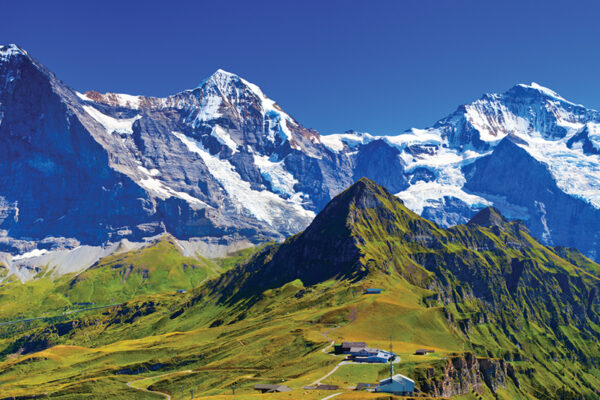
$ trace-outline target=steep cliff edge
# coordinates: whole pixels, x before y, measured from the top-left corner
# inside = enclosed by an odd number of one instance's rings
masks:
[[[448,397],[466,394],[472,391],[481,393],[486,385],[494,394],[499,387],[505,387],[508,380],[512,380],[516,386],[520,388],[520,382],[516,376],[513,366],[502,359],[486,358],[478,358],[471,353],[466,353],[462,355],[454,355],[445,360],[438,361],[427,367],[419,367],[415,369],[415,381],[417,388],[424,393],[436,397]]]

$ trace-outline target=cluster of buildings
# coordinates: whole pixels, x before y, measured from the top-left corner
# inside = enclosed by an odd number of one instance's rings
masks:
[[[336,354],[348,354],[348,357],[356,362],[379,363],[389,363],[390,367],[390,376],[376,384],[359,383],[356,387],[357,390],[366,389],[370,389],[376,392],[389,393],[409,396],[413,394],[415,385],[413,380],[401,374],[394,374],[393,364],[392,363],[396,356],[395,353],[368,347],[365,342],[342,342],[341,345],[335,347]]]
[[[354,390],[367,390],[376,392],[387,393],[405,396],[412,396],[415,390],[415,381],[401,374],[394,374],[394,369],[393,362],[396,356],[393,352],[368,347],[365,342],[346,342],[346,341],[334,347],[336,354],[346,354],[347,358],[356,362],[373,363],[389,363],[390,369],[390,376],[376,383],[358,383]],[[270,393],[290,391],[291,390],[288,386],[273,384],[256,384],[254,389],[263,393]],[[331,385],[317,384],[317,385],[304,387],[305,390],[337,390],[340,388],[336,385]],[[418,349],[419,354],[426,354],[434,351],[427,349]]]
[[[335,347],[335,354],[347,354],[348,358],[356,362],[373,363],[387,363],[394,360],[396,354],[382,350],[368,347],[365,342],[342,342],[342,344]]]

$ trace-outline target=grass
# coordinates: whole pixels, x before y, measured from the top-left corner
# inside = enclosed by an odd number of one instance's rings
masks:
[[[240,321],[215,327],[145,336],[144,326],[157,326],[168,316],[148,315],[127,327],[128,332],[140,328],[140,337],[120,340],[104,345],[92,347],[59,346],[31,355],[20,356],[2,363],[0,377],[3,390],[12,395],[19,395],[52,392],[59,398],[66,398],[87,388],[93,382],[110,386],[109,392],[124,398],[151,395],[132,392],[125,383],[134,382],[133,386],[170,393],[177,399],[187,398],[190,388],[209,399],[227,395],[235,382],[239,398],[254,398],[253,387],[255,383],[284,383],[297,391],[329,372],[341,359],[319,351],[331,341],[320,334],[334,327],[327,319],[329,314],[339,312],[355,319],[338,322],[344,325],[328,334],[331,338],[365,340],[374,346],[387,347],[389,342],[388,332],[403,332],[422,316],[423,321],[430,320],[429,309],[419,303],[419,294],[427,293],[415,287],[413,296],[401,289],[395,297],[394,285],[407,283],[387,281],[383,296],[364,296],[347,283],[329,282],[314,287],[300,299],[290,296],[290,288],[267,293],[262,301],[255,304],[252,314]],[[446,351],[453,351],[462,345],[448,328],[432,333],[430,323],[418,323],[406,337],[398,333],[392,344],[403,360],[396,369],[407,374],[415,363],[430,360],[411,356],[415,349],[427,345],[441,350],[434,358],[438,359]],[[376,381],[387,373],[385,366],[377,365],[344,365],[324,383],[346,384]],[[205,312],[214,316],[218,315],[218,310],[205,307],[201,310],[191,309],[180,316],[194,318]],[[106,327],[105,335],[117,338],[125,327],[117,326]],[[70,339],[74,343],[81,342],[88,332],[83,330]],[[313,303],[329,305],[317,308],[304,306]],[[299,292],[304,287],[296,283],[291,285]],[[387,322],[390,313],[399,317]],[[182,387],[187,388],[184,397],[180,393]],[[439,327],[436,315],[433,327]],[[356,293],[348,298],[343,293]],[[279,309],[270,309],[275,302]],[[159,364],[164,365],[159,369],[152,371]]]

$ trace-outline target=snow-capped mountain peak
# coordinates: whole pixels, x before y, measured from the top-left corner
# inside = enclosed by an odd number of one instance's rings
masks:
[[[534,82],[529,83],[531,84],[524,84],[522,83],[515,86],[528,90],[536,91],[542,94],[547,97],[552,98],[559,101],[578,106],[583,107],[583,106],[573,103],[567,100],[558,94],[558,93],[551,89],[538,84]]]
[[[219,69],[194,89],[183,92],[168,99],[167,104],[185,110],[190,110],[187,118],[196,129],[210,129],[213,136],[236,152],[238,144],[244,146],[249,145],[252,149],[260,154],[270,155],[274,150],[288,143],[293,148],[300,149],[304,147],[298,142],[303,140],[293,133],[302,128],[295,120],[281,109],[277,103],[265,95],[259,87],[235,74]],[[215,130],[228,132],[229,140]],[[255,127],[249,130],[249,121]]]
[[[17,45],[15,44],[7,44],[9,45],[0,46],[0,60],[5,59],[7,59],[12,56],[19,55],[23,55],[28,56],[28,53],[23,49]]]
[[[538,84],[536,82],[532,82],[528,85],[523,83],[517,85],[519,86],[531,89],[534,89],[539,91],[549,96],[550,96],[563,99],[562,98],[561,96],[560,96],[554,91],[553,90]]]
[[[228,91],[232,86],[238,85],[243,82],[246,83],[239,76],[233,73],[226,71],[222,69],[218,69],[207,78],[202,81],[196,88],[200,88],[206,85],[213,85],[224,91]]]

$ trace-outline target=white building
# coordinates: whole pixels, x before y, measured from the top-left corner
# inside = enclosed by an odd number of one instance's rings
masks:
[[[414,381],[407,377],[400,374],[396,374],[389,378],[380,381],[378,386],[375,389],[376,392],[382,392],[395,394],[402,395],[412,395],[414,391]]]

